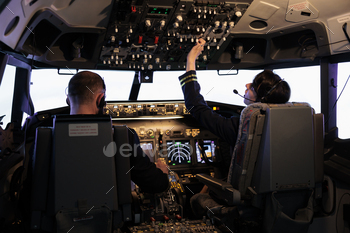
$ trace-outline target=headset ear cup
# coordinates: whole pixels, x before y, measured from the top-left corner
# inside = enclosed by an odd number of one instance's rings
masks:
[[[105,96],[104,94],[101,98],[99,104],[97,101],[96,105],[97,103],[97,108],[99,109],[103,109],[106,103],[105,100]]]

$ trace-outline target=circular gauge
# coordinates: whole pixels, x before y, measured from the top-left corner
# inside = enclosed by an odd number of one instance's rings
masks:
[[[168,141],[167,144],[167,149],[169,161],[169,164],[174,165],[183,164],[187,164],[191,163],[191,146],[189,142],[190,141]]]

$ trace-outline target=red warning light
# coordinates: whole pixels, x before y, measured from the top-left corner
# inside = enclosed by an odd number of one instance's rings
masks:
[[[135,6],[131,6],[131,10],[134,14],[136,11],[136,7]]]

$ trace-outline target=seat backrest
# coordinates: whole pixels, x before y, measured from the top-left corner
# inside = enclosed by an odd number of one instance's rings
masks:
[[[38,128],[35,143],[35,151],[33,159],[31,223],[31,228],[53,231],[53,225],[57,226],[57,232],[67,232],[74,225],[76,229],[81,221],[80,230],[87,231],[99,228],[98,232],[110,232],[112,225],[131,218],[131,201],[130,174],[125,174],[129,170],[128,165],[129,158],[119,158],[117,148],[119,143],[128,143],[126,127],[112,127],[110,116],[86,116],[75,115],[73,116],[55,116],[53,128]],[[123,219],[119,204],[128,206],[124,212],[127,217]],[[108,223],[101,228],[97,225],[104,221],[100,218],[106,218]],[[125,167],[119,168],[119,175],[116,171],[116,164],[121,164]],[[120,219],[111,221],[115,216]],[[119,186],[117,180],[124,183]],[[119,142],[114,142],[117,137]]]
[[[234,150],[229,173],[228,181],[232,186],[240,191],[243,198],[250,186],[257,193],[264,193],[283,190],[288,190],[308,188],[314,188],[316,183],[324,173],[320,168],[320,148],[323,147],[322,134],[323,130],[316,130],[324,125],[319,123],[323,118],[315,117],[314,111],[308,104],[303,103],[269,104],[257,103],[248,106],[242,111],[240,121],[239,132],[236,144]]]

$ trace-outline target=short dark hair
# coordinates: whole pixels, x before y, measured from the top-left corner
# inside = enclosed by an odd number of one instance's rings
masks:
[[[106,89],[105,84],[103,80],[98,74],[88,71],[81,71],[83,72],[79,72],[72,77],[69,82],[68,87],[68,95],[72,97],[77,97],[78,103],[79,104],[85,104],[93,100],[93,94],[94,94],[101,90],[102,90],[104,93]]]
[[[291,90],[287,82],[281,79],[278,75],[274,73],[270,70],[264,70],[264,71],[256,75],[253,81],[252,86],[257,94],[257,100],[255,100],[259,102],[270,103],[285,103],[289,101]]]

